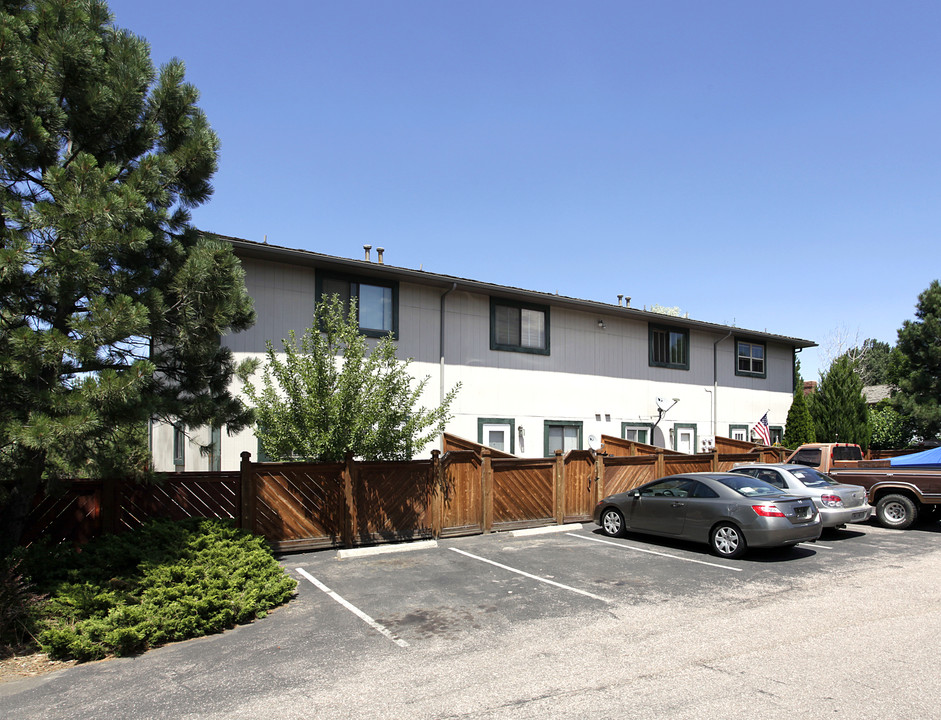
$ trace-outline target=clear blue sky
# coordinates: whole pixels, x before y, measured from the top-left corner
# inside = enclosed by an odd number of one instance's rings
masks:
[[[389,264],[613,303],[618,293],[632,296],[634,306],[679,306],[690,318],[804,338],[826,345],[836,335],[894,341],[903,320],[912,318],[918,294],[941,275],[938,247],[941,211],[941,4],[921,1],[690,2],[479,0],[312,1],[111,0],[116,24],[149,39],[155,63],[179,56],[223,145],[213,200],[193,213],[203,230],[359,259],[364,243],[385,247]],[[804,378],[816,379],[822,352],[811,349],[801,354]]]

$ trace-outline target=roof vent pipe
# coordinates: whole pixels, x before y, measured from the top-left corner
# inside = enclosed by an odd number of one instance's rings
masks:
[[[618,294],[618,306],[620,307],[622,304],[623,296],[622,294]]]
[[[630,308],[631,298],[631,296],[625,296],[625,307]]]
[[[379,264],[383,264],[383,258],[384,248],[382,247],[378,247],[376,248],[377,252],[377,256],[378,262]]]
[[[370,261],[370,251],[372,247],[370,244],[365,244],[364,243],[363,248],[365,252],[365,261]]]

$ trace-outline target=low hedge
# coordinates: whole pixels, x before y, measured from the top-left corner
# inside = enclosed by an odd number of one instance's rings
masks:
[[[194,519],[181,522],[155,521],[134,532],[97,538],[77,551],[63,547],[30,549],[25,558],[25,567],[37,591],[48,596],[39,610],[37,643],[53,658],[85,661],[116,655],[136,654],[160,644],[212,634],[264,616],[268,610],[288,600],[295,593],[296,583],[276,561],[263,540],[220,520]]]

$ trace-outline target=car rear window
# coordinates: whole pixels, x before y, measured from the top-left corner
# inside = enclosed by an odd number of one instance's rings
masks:
[[[861,450],[858,446],[853,445],[849,446],[837,446],[833,448],[832,459],[836,461],[849,460],[862,460],[862,455]]]
[[[806,467],[797,467],[790,470],[791,474],[798,478],[805,486],[815,488],[820,488],[838,484],[838,483],[829,477],[812,468]]]
[[[821,461],[821,450],[817,448],[799,450],[788,462],[790,464],[799,464],[804,465],[819,466]]]
[[[746,497],[765,496],[776,496],[786,494],[783,490],[767,483],[747,475],[739,476],[729,475],[715,478],[716,481],[742,495]]]

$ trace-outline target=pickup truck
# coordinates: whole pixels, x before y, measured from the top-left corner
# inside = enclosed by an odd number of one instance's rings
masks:
[[[814,443],[802,445],[789,456],[785,462],[813,467],[842,483],[860,485],[866,489],[869,503],[876,508],[876,518],[881,525],[888,528],[905,529],[912,525],[919,517],[938,517],[941,510],[941,470],[929,469],[907,469],[891,467],[888,460],[865,461],[859,445],[835,443]]]
[[[856,467],[858,462],[863,460],[863,454],[859,445],[844,443],[808,443],[800,446],[785,459],[785,463],[809,466],[825,474],[838,467]]]

